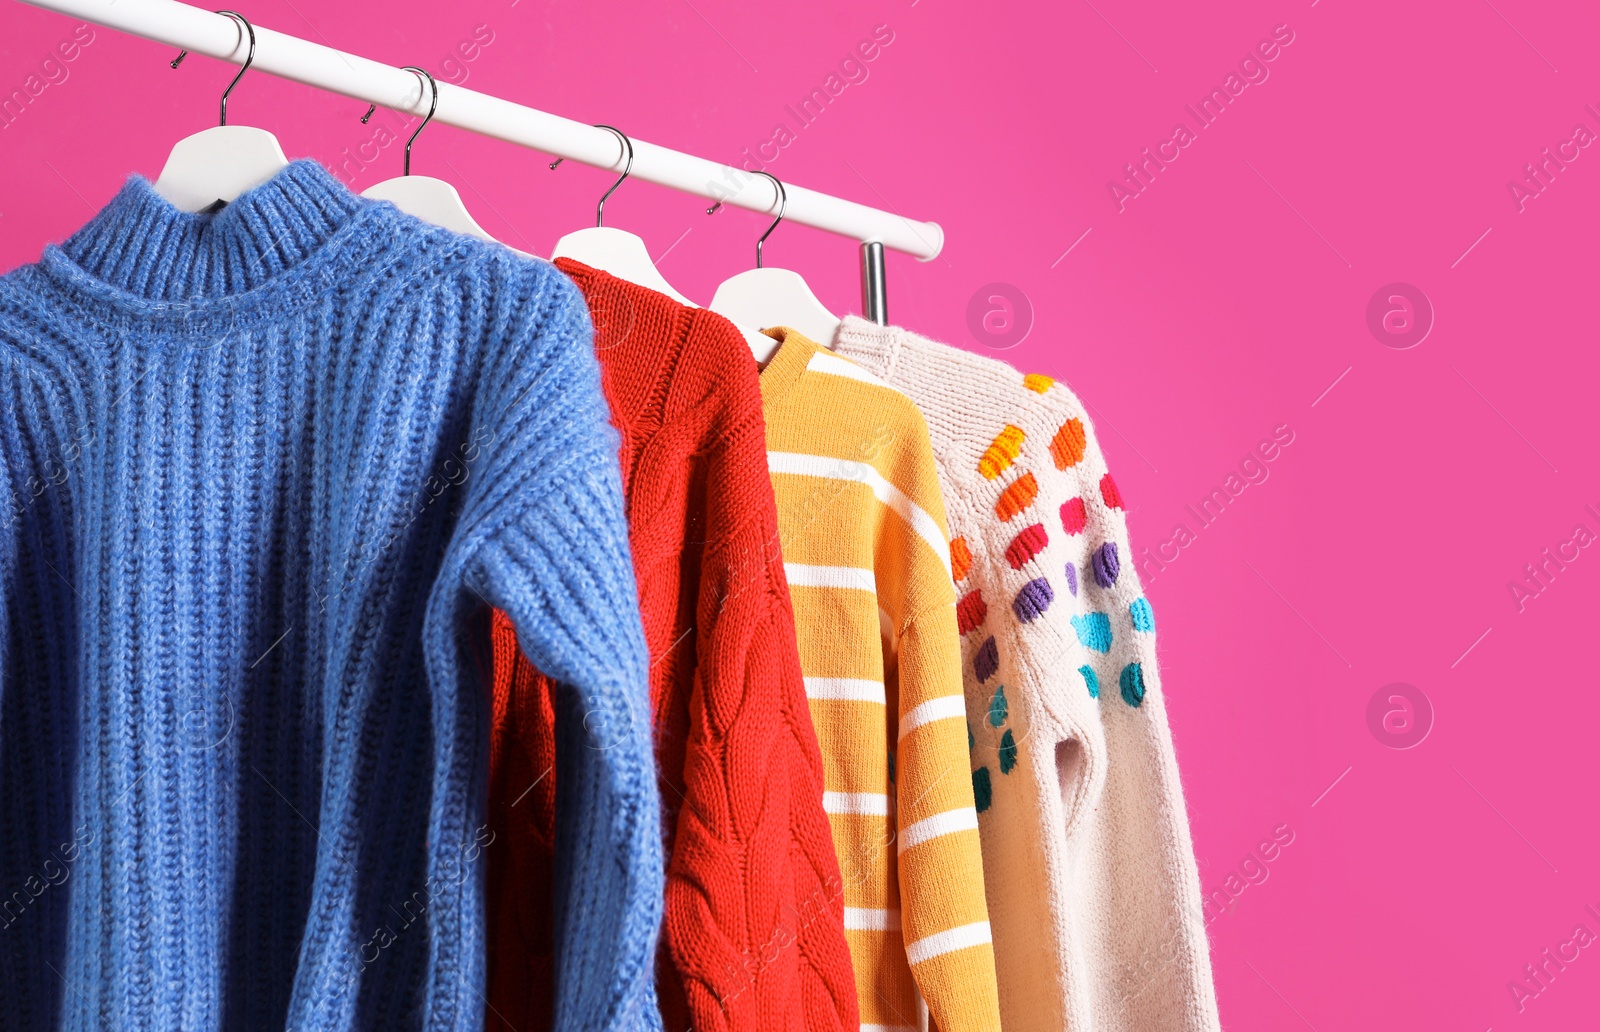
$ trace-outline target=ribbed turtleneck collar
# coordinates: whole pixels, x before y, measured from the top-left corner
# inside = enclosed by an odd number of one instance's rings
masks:
[[[111,304],[143,309],[192,308],[230,300],[287,278],[295,268],[305,266],[365,204],[317,162],[304,159],[294,161],[263,184],[250,189],[214,214],[183,212],[158,194],[150,181],[135,173],[102,210],[60,246],[47,248],[42,263],[52,275]]]

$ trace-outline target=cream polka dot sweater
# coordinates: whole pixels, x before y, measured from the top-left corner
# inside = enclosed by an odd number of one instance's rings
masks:
[[[1120,495],[1095,441],[1087,412],[1066,385],[890,327],[847,316],[833,347],[910,396],[923,411],[930,431],[951,532],[972,770],[1003,1025],[1007,1032],[1196,1032],[1219,1029],[1196,865],[1156,663],[1154,615],[1136,577]]]

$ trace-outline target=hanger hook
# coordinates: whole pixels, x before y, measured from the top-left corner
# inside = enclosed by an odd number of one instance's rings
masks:
[[[763,256],[762,251],[764,242],[783,220],[786,209],[787,201],[786,190],[780,180],[765,171],[758,171],[754,174],[762,175],[771,180],[775,186],[780,202],[780,207],[777,216],[758,240],[756,246],[756,268],[762,268],[763,262]]]
[[[787,203],[786,190],[781,182],[774,176],[762,170],[756,170],[754,174],[763,175],[774,183],[780,206],[778,216],[757,241],[757,249],[756,268],[761,268],[763,258],[762,251],[764,242],[783,219]],[[708,215],[715,215],[723,206],[723,202],[718,200],[704,211]]]
[[[429,112],[423,121],[407,140],[404,154],[403,175],[409,176],[410,156],[411,146],[422,130],[433,118],[437,108],[438,98],[438,89],[436,80],[424,69],[414,66],[403,66],[402,70],[410,71],[427,81],[431,88],[432,97]],[[360,121],[366,125],[376,109],[376,103],[372,103]]]
[[[220,103],[220,112],[219,125],[227,126],[227,105],[229,96],[236,85],[253,64],[256,48],[256,37],[251,23],[242,15],[230,10],[218,10],[213,13],[227,16],[235,20],[245,28],[248,37],[249,45],[246,59],[240,69],[223,92]],[[184,48],[170,64],[170,68],[177,69],[189,52]]]
[[[610,125],[597,124],[593,127],[604,129],[614,134],[621,143],[626,160],[622,174],[603,195],[597,204],[597,227],[603,227],[603,210],[605,202],[630,175],[634,157],[634,149],[630,138],[620,130]],[[554,171],[565,159],[559,157],[548,166]]]
[[[603,227],[603,209],[606,201],[629,176],[634,158],[634,149],[631,140],[626,134],[612,126],[600,124],[595,127],[608,130],[617,136],[625,151],[626,160],[623,172],[601,198],[597,205],[597,227]]]
[[[403,66],[402,70],[410,71],[426,80],[431,90],[431,99],[429,112],[422,122],[408,139],[405,147],[403,165],[403,175],[410,176],[410,162],[412,145],[426,125],[430,123],[436,113],[438,101],[438,88],[437,83],[433,76],[426,70],[416,66]]]

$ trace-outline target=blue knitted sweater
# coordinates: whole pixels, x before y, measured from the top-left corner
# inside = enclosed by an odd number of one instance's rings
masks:
[[[484,1019],[483,854],[499,847],[485,817],[488,704],[480,666],[490,604],[510,614],[526,654],[558,681],[557,1028],[589,1031],[656,1025],[651,973],[663,891],[658,802],[649,737],[647,668],[616,460],[583,298],[551,265],[424,225],[386,204],[358,199],[316,163],[301,160],[215,214],[181,213],[135,176],[80,232],[0,280],[0,1025],[7,1029],[479,1029]]]

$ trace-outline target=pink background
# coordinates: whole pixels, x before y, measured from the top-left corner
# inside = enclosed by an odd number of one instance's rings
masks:
[[[1223,889],[1258,842],[1286,823],[1295,839],[1210,925],[1223,1022],[1229,1029],[1571,1030],[1600,1011],[1600,949],[1585,948],[1517,1011],[1507,984],[1583,924],[1600,935],[1600,819],[1596,815],[1594,642],[1600,607],[1600,549],[1584,548],[1519,607],[1507,585],[1583,525],[1600,535],[1600,462],[1594,442],[1596,232],[1600,229],[1600,148],[1586,147],[1520,210],[1506,184],[1584,125],[1600,136],[1600,11],[1592,4],[1495,0],[1399,5],[1360,0],[1139,5],[1120,0],[1014,3],[673,0],[649,4],[466,0],[446,4],[257,0],[244,12],[259,23],[590,122],[609,122],[651,141],[736,163],[787,121],[795,138],[768,167],[781,178],[943,224],[946,253],[930,263],[890,256],[891,321],[978,351],[993,341],[968,327],[968,299],[995,281],[1020,289],[1032,308],[1030,334],[1004,358],[1067,380],[1089,403],[1130,508],[1135,543],[1172,561],[1140,563],[1160,619],[1163,668],[1205,889]],[[228,67],[199,57],[170,72],[170,49],[103,30],[0,133],[0,270],[29,261],[84,221],[133,169],[154,177],[175,139],[212,124]],[[416,144],[415,170],[454,181],[483,227],[535,254],[588,221],[607,175],[435,125]],[[695,198],[633,181],[608,204],[611,223],[643,235],[669,281],[703,304],[721,279],[747,266],[762,219],[738,210],[708,218]],[[373,136],[356,102],[256,74],[234,92],[233,121],[272,129],[290,154],[339,164]],[[855,242],[789,225],[768,240],[769,263],[798,269],[835,311],[859,309]],[[0,94],[24,85],[72,30],[72,21],[5,0],[0,7]],[[1368,728],[1367,701],[1391,681],[1415,684],[1432,702],[1434,726],[1414,749],[1390,749]],[[1435,310],[1430,334],[1409,350],[1386,346],[1367,326],[1368,299],[1396,280],[1419,288]],[[812,91],[880,24],[894,38],[815,123],[797,130],[785,108]],[[1294,37],[1209,128],[1186,113],[1280,24]],[[1189,511],[1282,423],[1295,439],[1203,530]],[[1197,137],[1121,212],[1106,184],[1183,121]],[[358,189],[400,172],[398,145],[351,173]],[[492,42],[446,64],[479,25]]]

